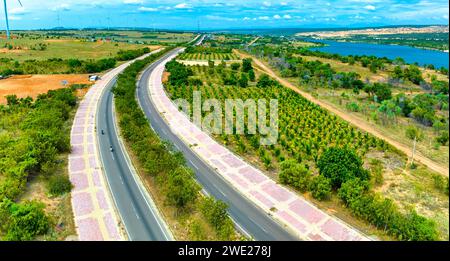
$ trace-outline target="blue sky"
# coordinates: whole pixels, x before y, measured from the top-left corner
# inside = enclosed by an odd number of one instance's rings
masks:
[[[339,1],[327,0],[310,1],[296,0],[261,1],[247,0],[197,0],[193,1],[173,0],[61,0],[22,0],[24,7],[20,7],[16,0],[7,0],[11,26],[14,29],[27,29],[50,28],[58,26],[81,28],[90,27],[140,27],[172,29],[196,29],[198,20],[202,29],[210,29],[278,27],[316,28],[321,27],[351,27],[414,24],[448,24],[448,0],[343,0]],[[0,8],[0,29],[5,27],[3,8]]]

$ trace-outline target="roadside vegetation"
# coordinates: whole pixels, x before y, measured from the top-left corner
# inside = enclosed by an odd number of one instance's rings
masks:
[[[33,240],[38,238],[48,240],[64,240],[67,236],[75,234],[72,211],[70,207],[70,193],[72,186],[67,175],[67,155],[70,151],[70,130],[73,117],[77,104],[77,98],[74,94],[76,88],[66,88],[42,94],[34,101],[30,98],[18,99],[14,94],[7,97],[7,106],[0,105],[0,239],[5,240]]]
[[[227,207],[224,203],[208,197],[203,196],[200,192],[201,186],[195,181],[193,171],[187,167],[182,153],[173,151],[172,145],[162,140],[152,131],[144,114],[135,99],[136,81],[139,72],[171,49],[169,48],[159,53],[152,55],[143,60],[135,62],[122,73],[118,78],[117,84],[114,88],[115,101],[121,133],[131,151],[134,162],[163,214],[177,240],[235,240],[239,239],[232,222],[227,213]]]
[[[437,181],[440,185],[436,186],[432,182],[440,176],[431,172],[418,165],[412,167],[407,164],[407,156],[397,150],[382,140],[357,129],[291,90],[283,87],[277,82],[253,66],[251,60],[246,59],[236,65],[228,65],[224,62],[216,66],[212,62],[207,66],[187,66],[174,61],[167,64],[166,69],[169,74],[165,87],[172,100],[183,98],[192,103],[194,91],[200,91],[203,99],[218,99],[223,106],[226,99],[279,99],[279,143],[271,146],[260,146],[259,141],[260,135],[213,135],[216,139],[250,162],[266,172],[270,177],[295,189],[323,209],[335,208],[337,216],[369,233],[373,233],[387,239],[408,240],[434,240],[448,238],[448,222],[433,215],[439,213],[445,216],[448,211],[448,179],[442,178]],[[367,88],[372,98],[377,95],[378,99],[389,100],[389,87],[385,84],[370,84],[360,80],[351,73],[340,74],[340,78],[333,78],[337,74],[329,66],[318,63],[304,64],[300,62],[294,65],[286,65],[287,69],[309,71],[310,81],[317,81],[317,85],[327,83],[330,78],[340,84],[348,84],[350,90],[356,89],[362,92]],[[420,182],[426,185],[421,193],[414,188]],[[402,193],[392,193],[396,186],[402,186]],[[244,130],[250,128],[246,119]],[[396,183],[390,181],[393,176],[397,178]],[[365,224],[355,220],[365,220]],[[405,178],[410,175],[416,179]],[[421,175],[414,174],[420,170]]]

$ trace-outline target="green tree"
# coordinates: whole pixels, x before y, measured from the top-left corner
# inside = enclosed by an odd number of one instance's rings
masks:
[[[231,69],[234,71],[240,70],[239,69],[241,65],[238,63],[232,63],[231,65]]]
[[[362,180],[369,180],[370,176],[368,171],[363,168],[363,163],[360,157],[356,153],[353,149],[345,148],[334,147],[330,147],[323,152],[318,161],[317,165],[320,171],[320,174],[327,178],[331,180],[333,187],[338,188],[345,182],[350,179],[359,178]]]
[[[374,83],[374,92],[377,98],[377,101],[381,103],[382,101],[387,100],[392,98],[392,95],[391,90],[392,86],[388,84],[380,83]]]
[[[250,58],[245,58],[244,60],[243,58],[242,65],[242,71],[246,73],[247,73],[251,70],[253,70],[252,61],[252,59]]]
[[[252,82],[254,82],[256,78],[253,68],[251,71],[250,69],[248,73],[249,77],[249,80]]]
[[[260,76],[257,83],[257,87],[262,88],[266,88],[272,86],[274,82],[273,81],[268,75],[264,74]]]
[[[240,78],[238,82],[239,84],[239,86],[243,88],[248,87],[248,79],[245,73],[242,73]]]

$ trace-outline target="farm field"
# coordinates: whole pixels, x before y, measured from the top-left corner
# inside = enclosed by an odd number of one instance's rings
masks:
[[[197,60],[207,61],[209,60],[218,61],[225,60],[223,61],[236,60],[240,60],[240,59],[236,54],[232,53],[215,53],[211,54],[201,53],[182,53],[178,58],[178,59],[183,60]]]
[[[414,206],[419,213],[433,220],[438,224],[439,237],[445,240],[448,236],[448,197],[442,189],[449,182],[420,164],[417,168],[410,168],[407,163],[407,156],[381,140],[369,134],[352,127],[348,123],[333,115],[316,105],[309,102],[301,96],[293,91],[282,87],[278,84],[270,80],[261,80],[263,73],[255,67],[256,78],[260,80],[247,80],[246,85],[240,80],[246,73],[219,65],[214,67],[197,65],[188,67],[193,72],[186,85],[177,85],[177,80],[172,82],[170,76],[167,80],[166,88],[172,99],[184,98],[193,103],[193,91],[200,91],[203,99],[218,99],[223,105],[226,99],[238,98],[244,100],[248,98],[253,100],[277,98],[279,102],[279,141],[276,145],[266,146],[259,146],[259,135],[213,135],[216,139],[259,168],[265,171],[267,175],[281,182],[280,177],[284,170],[283,165],[285,161],[293,160],[304,166],[313,177],[319,176],[320,170],[317,164],[320,156],[330,147],[343,147],[355,151],[362,159],[364,166],[371,174],[371,185],[373,193],[386,196],[397,205],[402,213],[406,213]],[[346,207],[334,195],[328,200],[311,200],[326,211],[334,209],[333,213],[347,222],[354,225],[368,233],[391,239],[395,238],[367,224],[361,224],[360,220],[350,213]],[[301,190],[302,195],[308,198],[312,198],[310,192]],[[298,185],[291,185],[298,190]],[[231,81],[236,78],[236,82]]]
[[[9,42],[4,39],[0,39],[0,59],[3,58],[13,59],[20,62],[27,60],[45,60],[53,58],[68,59],[80,59],[80,60],[109,58],[115,56],[119,50],[136,50],[144,47],[148,47],[152,50],[158,49],[160,47],[156,45],[150,45],[146,46],[135,44],[121,43],[99,40],[95,42],[73,39],[41,39],[19,38]]]
[[[82,74],[78,75],[19,75],[10,77],[6,79],[0,80],[0,104],[6,104],[6,96],[11,94],[15,94],[18,98],[22,98],[31,97],[34,99],[40,94],[45,93],[50,90],[65,88],[70,85],[79,84],[89,85],[93,84],[89,81],[87,74]],[[67,81],[67,85],[65,86],[62,85],[62,81]]]

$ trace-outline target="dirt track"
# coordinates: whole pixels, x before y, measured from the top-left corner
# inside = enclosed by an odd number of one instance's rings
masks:
[[[331,104],[319,100],[315,98],[310,94],[297,88],[295,85],[275,74],[275,72],[262,62],[256,58],[247,54],[234,50],[239,55],[244,58],[251,57],[256,65],[262,70],[285,86],[293,90],[312,102],[324,108],[345,120],[358,128],[386,141],[410,157],[412,151],[412,147],[407,146],[392,139],[387,137],[373,127],[367,122],[352,115],[350,115]],[[448,166],[444,166],[435,162],[417,151],[416,151],[414,159],[427,166],[431,169],[445,176],[449,177],[449,170]]]

